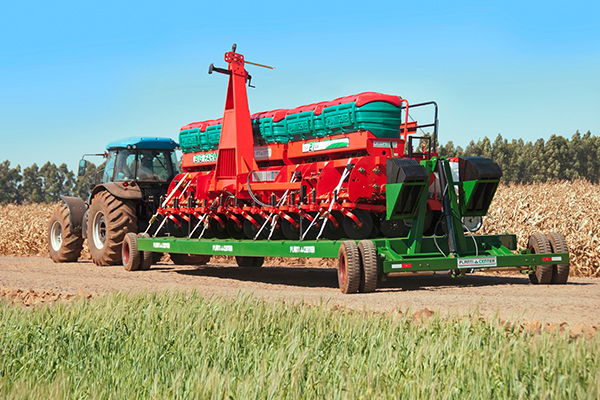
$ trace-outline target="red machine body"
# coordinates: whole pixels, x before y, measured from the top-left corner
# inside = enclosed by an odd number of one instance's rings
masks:
[[[249,79],[243,55],[231,51],[224,55],[229,68],[214,70],[230,76],[223,119],[198,122],[186,125],[181,130],[198,129],[203,132],[212,126],[222,124],[218,149],[185,153],[182,158],[183,173],[174,179],[169,190],[170,195],[160,213],[166,217],[170,233],[175,236],[231,238],[238,239],[287,239],[292,240],[325,238],[336,240],[345,237],[360,239],[381,235],[388,236],[401,236],[405,230],[385,220],[386,160],[405,156],[405,146],[408,136],[416,131],[417,121],[408,122],[408,102],[403,98],[377,93],[366,93],[300,107],[292,110],[278,110],[250,115],[245,87]],[[404,105],[404,118],[396,137],[381,139],[368,130],[340,132],[324,137],[268,144],[253,132],[252,120],[269,117],[276,122],[287,116],[308,111],[318,115],[327,107],[352,101],[358,106],[374,101],[385,101],[397,107]],[[435,155],[431,152],[411,155],[416,161]],[[434,193],[432,201],[431,209],[440,209]]]

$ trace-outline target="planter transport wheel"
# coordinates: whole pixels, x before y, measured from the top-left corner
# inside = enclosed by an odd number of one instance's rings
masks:
[[[550,243],[544,234],[539,233],[535,233],[530,236],[528,243],[528,249],[531,253],[536,254],[552,253],[552,251]],[[528,275],[532,284],[548,284],[552,283],[553,271],[553,265],[537,265],[535,272]]]
[[[124,268],[128,271],[135,271],[139,269],[141,261],[142,255],[138,249],[137,242],[137,234],[130,232],[125,235],[122,247],[121,255]]]
[[[560,233],[549,233],[547,237],[550,243],[551,247],[553,253],[568,253],[568,246],[566,242],[565,237]],[[557,264],[553,272],[552,283],[557,284],[566,284],[569,276],[570,264]]]
[[[377,254],[375,246],[373,242],[369,240],[359,241],[358,248],[361,260],[361,272],[360,277],[359,292],[366,293],[373,292],[376,290],[378,277],[378,271]]]
[[[80,235],[72,234],[69,212],[67,206],[63,203],[54,210],[48,225],[48,249],[52,260],[57,263],[68,262],[76,262],[80,256],[83,246],[83,239]]]
[[[236,261],[239,267],[246,268],[258,268],[262,266],[264,262],[264,257],[241,256],[240,256],[236,256]]]
[[[355,293],[358,291],[360,283],[360,257],[358,247],[354,241],[343,241],[340,247],[338,255],[338,281],[340,290],[345,294],[351,293]]]
[[[107,191],[101,191],[92,198],[89,210],[88,227],[88,244],[93,263],[102,266],[109,265],[113,265],[121,263],[121,248],[125,235],[129,232],[137,232],[137,220],[134,203],[130,201],[118,199]]]
[[[207,264],[211,257],[210,255],[192,254],[170,253],[169,254],[172,262],[177,265],[203,265]]]
[[[156,253],[149,251],[140,251],[141,257],[140,265],[138,270],[149,270],[154,262],[157,255],[159,261],[163,253]],[[146,233],[139,233],[138,237],[148,238],[151,236]]]

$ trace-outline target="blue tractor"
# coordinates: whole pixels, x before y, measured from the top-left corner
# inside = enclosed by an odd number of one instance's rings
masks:
[[[170,182],[180,171],[175,151],[179,146],[174,140],[166,138],[132,137],[109,143],[104,154],[93,155],[106,157],[105,169],[101,172],[100,183],[94,185],[87,202],[77,197],[63,196],[62,202],[53,213],[48,226],[48,245],[50,256],[54,262],[76,262],[80,256],[83,246],[84,239],[88,239],[88,245],[92,260],[95,264],[100,266],[122,264],[122,243],[126,234],[130,232],[145,232],[160,205],[161,198],[166,195]],[[179,255],[171,259],[177,264],[206,262],[198,257]],[[83,176],[88,165],[85,155],[80,161],[78,175]]]

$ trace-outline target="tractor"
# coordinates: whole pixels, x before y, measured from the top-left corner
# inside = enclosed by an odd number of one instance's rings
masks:
[[[54,262],[76,262],[82,251],[84,239],[88,239],[88,245],[93,263],[100,266],[121,264],[121,248],[125,235],[129,232],[142,232],[161,221],[151,221],[159,207],[161,198],[165,195],[172,180],[180,171],[175,151],[179,146],[174,140],[166,138],[142,137],[131,137],[112,142],[107,145],[105,154],[85,154],[79,162],[78,176],[83,176],[89,163],[85,156],[102,156],[107,160],[104,169],[98,172],[97,179],[101,173],[100,183],[94,184],[87,202],[77,197],[61,196],[62,203],[53,211],[48,227],[48,245],[50,256]],[[177,256],[171,259],[176,263],[191,262],[193,258],[182,256],[180,261]],[[156,234],[162,235],[165,230],[161,228]]]

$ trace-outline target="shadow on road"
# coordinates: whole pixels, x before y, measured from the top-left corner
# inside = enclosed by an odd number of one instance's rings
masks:
[[[288,267],[269,266],[258,268],[240,268],[234,265],[227,265],[210,264],[192,269],[182,269],[180,265],[173,268],[163,268],[164,272],[173,272],[184,275],[213,277],[221,279],[261,283],[271,285],[281,285],[314,288],[338,288],[337,273],[336,269],[330,268]],[[529,278],[525,275],[470,274],[463,278],[453,278],[447,274],[442,275],[436,275],[401,277],[390,277],[387,281],[378,283],[378,288],[388,291],[419,291],[438,290],[442,288],[463,288],[504,285],[530,285]]]

